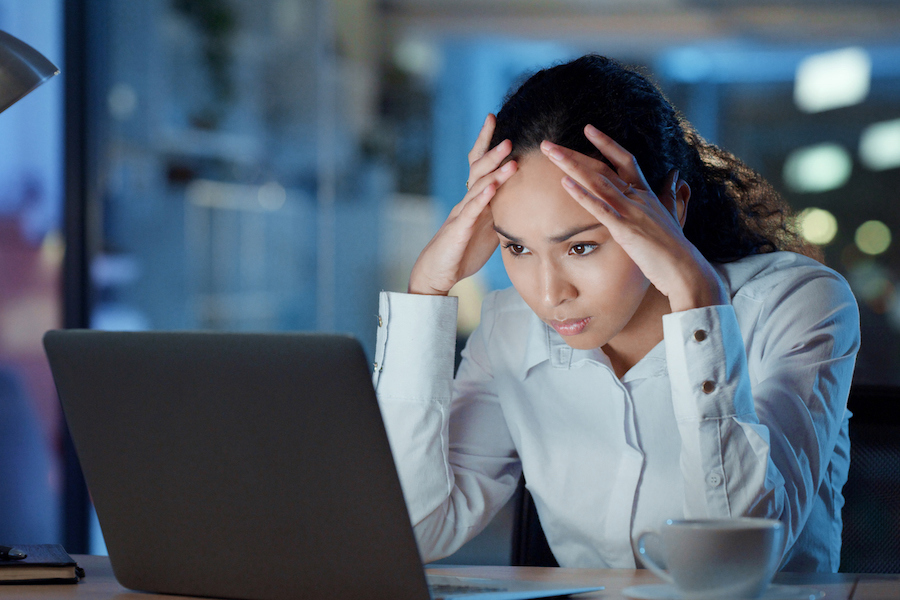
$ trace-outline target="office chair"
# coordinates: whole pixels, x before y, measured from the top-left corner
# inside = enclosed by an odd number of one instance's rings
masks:
[[[515,497],[515,508],[513,526],[510,565],[515,566],[539,566],[554,567],[559,566],[550,548],[540,523],[533,499],[525,485],[524,476],[519,481],[518,488]]]
[[[856,385],[851,388],[848,406],[853,414],[850,420],[851,459],[848,480],[843,490],[845,505],[842,510],[843,528],[840,571],[845,572],[872,573],[900,573],[900,387]]]
[[[881,386],[855,385],[851,390],[848,406],[853,413],[850,423],[851,461],[848,481],[843,490],[845,505],[842,510],[843,536],[840,571],[845,572],[900,573],[900,388]],[[538,518],[534,503],[522,479],[517,492],[512,544],[511,564],[517,566],[557,566],[557,562],[550,549]]]

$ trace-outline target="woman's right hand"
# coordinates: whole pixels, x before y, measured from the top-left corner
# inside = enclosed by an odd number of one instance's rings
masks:
[[[469,155],[469,169],[468,191],[460,203],[455,206],[442,226],[420,254],[411,272],[408,291],[415,294],[446,295],[457,282],[477,272],[487,261],[498,244],[498,238],[494,228],[489,203],[499,187],[515,173],[517,166],[516,161],[510,161],[499,167],[512,150],[512,143],[507,139],[488,152],[496,121],[494,115],[489,114]]]

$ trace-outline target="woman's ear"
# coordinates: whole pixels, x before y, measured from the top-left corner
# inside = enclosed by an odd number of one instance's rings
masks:
[[[658,195],[660,200],[666,208],[678,222],[683,229],[686,220],[687,208],[691,193],[690,187],[686,181],[679,178],[679,171],[673,168],[668,174],[664,188],[665,192]]]
[[[688,183],[684,179],[676,178],[674,182],[674,193],[676,218],[683,230],[686,221],[687,209],[691,194],[691,190]]]

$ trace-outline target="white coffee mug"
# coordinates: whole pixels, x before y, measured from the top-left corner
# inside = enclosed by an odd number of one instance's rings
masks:
[[[643,532],[636,540],[637,554],[645,566],[665,581],[673,585],[684,598],[694,600],[707,600],[715,598],[746,599],[758,598],[765,592],[780,564],[786,543],[785,528],[779,520],[744,517],[731,519],[689,520],[668,520],[659,531]]]

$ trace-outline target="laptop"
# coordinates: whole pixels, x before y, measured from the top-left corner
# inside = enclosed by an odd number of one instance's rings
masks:
[[[549,583],[518,590],[523,582],[442,578],[443,593],[429,591],[361,344],[352,337],[327,334],[263,334],[200,332],[112,332],[68,330],[47,332],[43,340],[68,425],[96,509],[115,576],[124,587],[140,591],[249,600],[275,600],[299,598],[421,600],[463,597],[508,600],[554,596],[603,589],[595,586],[562,589]]]

